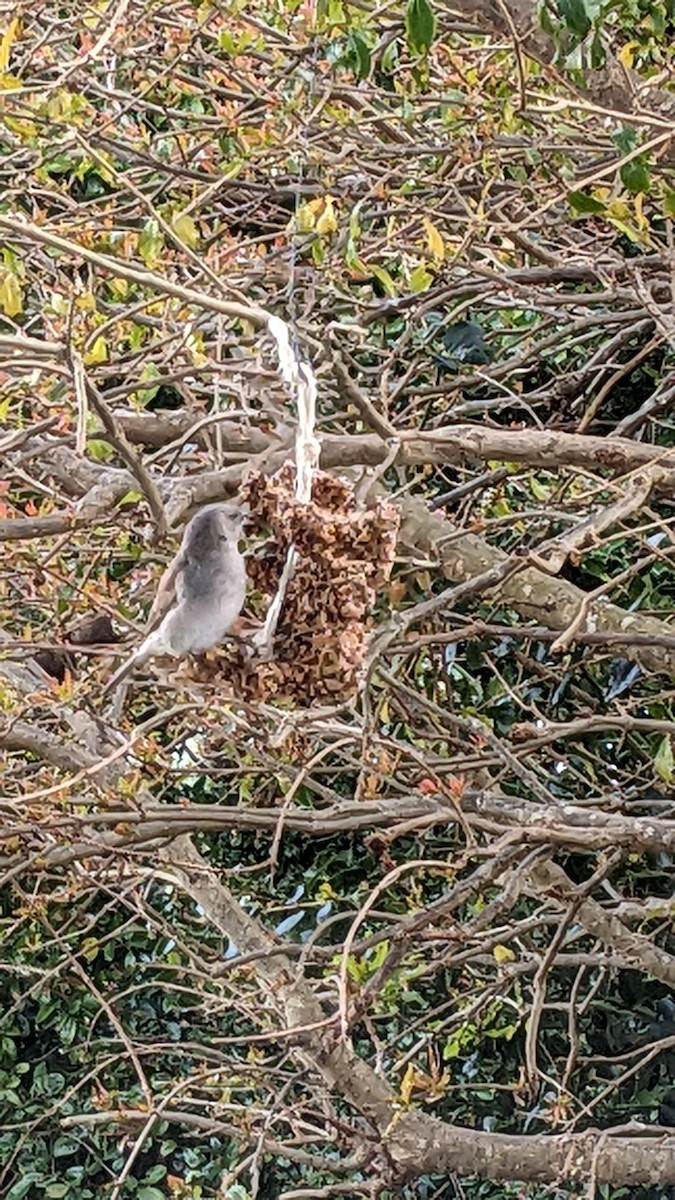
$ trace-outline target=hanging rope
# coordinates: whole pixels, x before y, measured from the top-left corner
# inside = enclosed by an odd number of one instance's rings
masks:
[[[276,344],[280,373],[295,400],[297,417],[297,430],[295,446],[295,497],[300,504],[308,504],[311,500],[313,477],[319,462],[320,444],[315,434],[317,384],[311,365],[302,361],[292,347],[288,323],[271,314],[266,325]],[[268,610],[263,628],[254,635],[253,642],[258,660],[267,661],[273,657],[275,636],[287,589],[294,572],[298,556],[296,547],[293,542],[288,549],[276,594]],[[298,164],[298,185],[295,201],[295,221],[291,244],[289,307],[292,319],[296,316],[294,307],[297,258],[297,219],[303,176],[303,159]],[[315,86],[317,65],[314,47],[310,87],[310,98]],[[303,126],[301,138],[304,150],[307,150],[307,129]]]
[[[281,375],[294,396],[297,414],[297,430],[295,446],[296,477],[295,482],[295,497],[300,504],[308,504],[311,498],[313,477],[319,461],[320,443],[315,434],[317,382],[312,367],[300,360],[291,347],[288,324],[272,314],[268,320],[268,329],[276,344]],[[296,545],[290,544],[276,594],[269,607],[263,627],[252,638],[258,660],[266,661],[273,657],[274,639],[287,589],[297,561]]]

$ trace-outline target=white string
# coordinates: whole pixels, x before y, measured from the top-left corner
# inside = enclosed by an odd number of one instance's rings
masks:
[[[296,499],[302,503],[308,503],[311,497],[313,475],[319,460],[320,445],[315,433],[317,387],[315,376],[309,364],[301,362],[291,347],[288,324],[273,314],[268,320],[268,329],[276,343],[281,375],[295,396],[297,412],[297,429],[295,450],[296,464],[296,480],[295,489]]]
[[[269,331],[276,343],[280,373],[295,398],[297,414],[297,429],[295,447],[296,475],[295,482],[295,495],[298,502],[306,504],[310,501],[314,473],[319,461],[320,443],[315,434],[317,389],[315,375],[309,364],[302,362],[292,349],[288,325],[276,315],[270,315],[267,323]],[[273,643],[287,588],[293,573],[298,557],[295,544],[290,544],[276,594],[268,610],[263,628],[257,632],[252,639],[259,659],[265,661],[273,658]]]

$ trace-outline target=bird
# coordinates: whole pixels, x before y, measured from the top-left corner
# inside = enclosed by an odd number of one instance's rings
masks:
[[[161,578],[147,623],[147,635],[138,649],[128,657],[107,683],[103,691],[104,696],[115,689],[135,668],[154,656],[165,655],[179,658],[191,653],[201,654],[217,645],[232,628],[244,604],[247,582],[245,560],[238,546],[242,526],[248,514],[248,506],[230,502],[211,504],[201,509],[186,526],[179,551]]]

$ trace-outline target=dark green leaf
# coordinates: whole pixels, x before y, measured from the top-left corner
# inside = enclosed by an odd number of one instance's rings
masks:
[[[407,7],[405,20],[407,41],[411,51],[421,54],[427,53],[434,39],[436,31],[436,16],[427,0],[409,0]]]
[[[154,1164],[147,1172],[144,1178],[144,1184],[153,1184],[158,1182],[166,1176],[167,1172],[167,1168],[162,1164]]]
[[[641,156],[623,165],[620,170],[620,177],[623,184],[627,190],[634,194],[643,193],[648,192],[650,184],[650,174],[644,158]]]
[[[567,198],[570,205],[576,211],[580,213],[599,213],[605,211],[605,206],[602,202],[582,191],[573,191],[568,194]]]
[[[80,1143],[74,1138],[66,1136],[61,1136],[56,1139],[53,1149],[53,1153],[55,1157],[65,1156],[77,1153],[80,1147]]]
[[[361,35],[357,33],[350,34],[349,44],[356,62],[356,75],[359,80],[365,79],[369,76],[371,68],[371,56],[369,48]]]
[[[600,34],[596,32],[591,41],[590,50],[590,67],[594,70],[599,70],[605,65],[606,59],[606,52],[604,43]]]
[[[562,18],[570,31],[580,38],[585,38],[591,28],[591,22],[588,16],[583,0],[558,0],[558,7]]]
[[[551,19],[550,13],[546,5],[542,4],[539,9],[539,20],[542,30],[550,36],[553,37],[555,33],[555,27]]]
[[[5,1200],[21,1200],[30,1193],[33,1183],[38,1180],[39,1176],[34,1173],[26,1173],[5,1195]]]
[[[612,140],[621,154],[626,155],[635,148],[638,140],[638,134],[636,130],[630,128],[622,127],[615,131],[612,136]]]
[[[484,339],[483,327],[475,321],[466,320],[452,324],[444,332],[441,339],[446,355],[432,354],[434,361],[445,370],[456,372],[460,366],[467,364],[476,365],[485,365],[493,360],[493,352]]]

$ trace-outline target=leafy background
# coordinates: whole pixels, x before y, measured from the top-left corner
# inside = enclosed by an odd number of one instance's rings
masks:
[[[334,1195],[494,1198],[589,1195],[587,1178],[528,1183],[412,1169],[397,1183],[353,1105],[298,1059],[256,974],[256,950],[236,943],[181,886],[160,853],[124,822],[142,790],[166,810],[168,840],[184,819],[197,848],[247,912],[272,933],[333,1015],[341,970],[354,1007],[353,1049],[392,1086],[401,1112],[420,1110],[469,1129],[526,1135],[614,1128],[633,1121],[669,1129],[675,1120],[672,905],[673,801],[672,469],[674,373],[672,3],[470,4],[225,3],[122,3],[47,4],[5,14],[0,47],[0,235],[2,531],[0,606],[10,662],[63,641],[78,618],[104,611],[123,632],[140,626],[172,541],[154,542],[143,487],[124,470],[120,433],[151,473],[170,512],[229,493],[275,448],[288,447],[294,413],[268,345],[253,325],[191,301],[187,288],[217,299],[239,295],[288,319],[318,378],[325,464],[359,482],[363,466],[383,468],[375,482],[400,504],[403,522],[395,570],[372,615],[376,626],[500,562],[535,565],[529,588],[477,586],[414,618],[377,660],[364,693],[343,711],[309,712],[275,738],[290,710],[235,705],[226,691],[177,692],[147,673],[118,725],[125,738],[145,722],[114,783],[97,776],[75,750],[111,660],[81,653],[61,682],[3,683],[4,818],[0,984],[0,1191],[9,1200],[31,1197],[282,1197]],[[114,420],[117,443],[77,395],[72,356],[78,355]],[[597,1181],[596,1196],[664,1200],[673,1186]],[[595,533],[546,574],[547,555],[588,519]],[[121,830],[116,854],[77,853],[78,836]],[[551,648],[577,612],[577,600],[594,592],[600,615]],[[543,886],[531,872],[542,859],[563,873]],[[610,604],[632,613],[630,637],[615,623]],[[597,517],[623,497],[624,508],[606,528]],[[509,834],[518,854],[493,871]],[[639,470],[657,464],[646,493]]]

